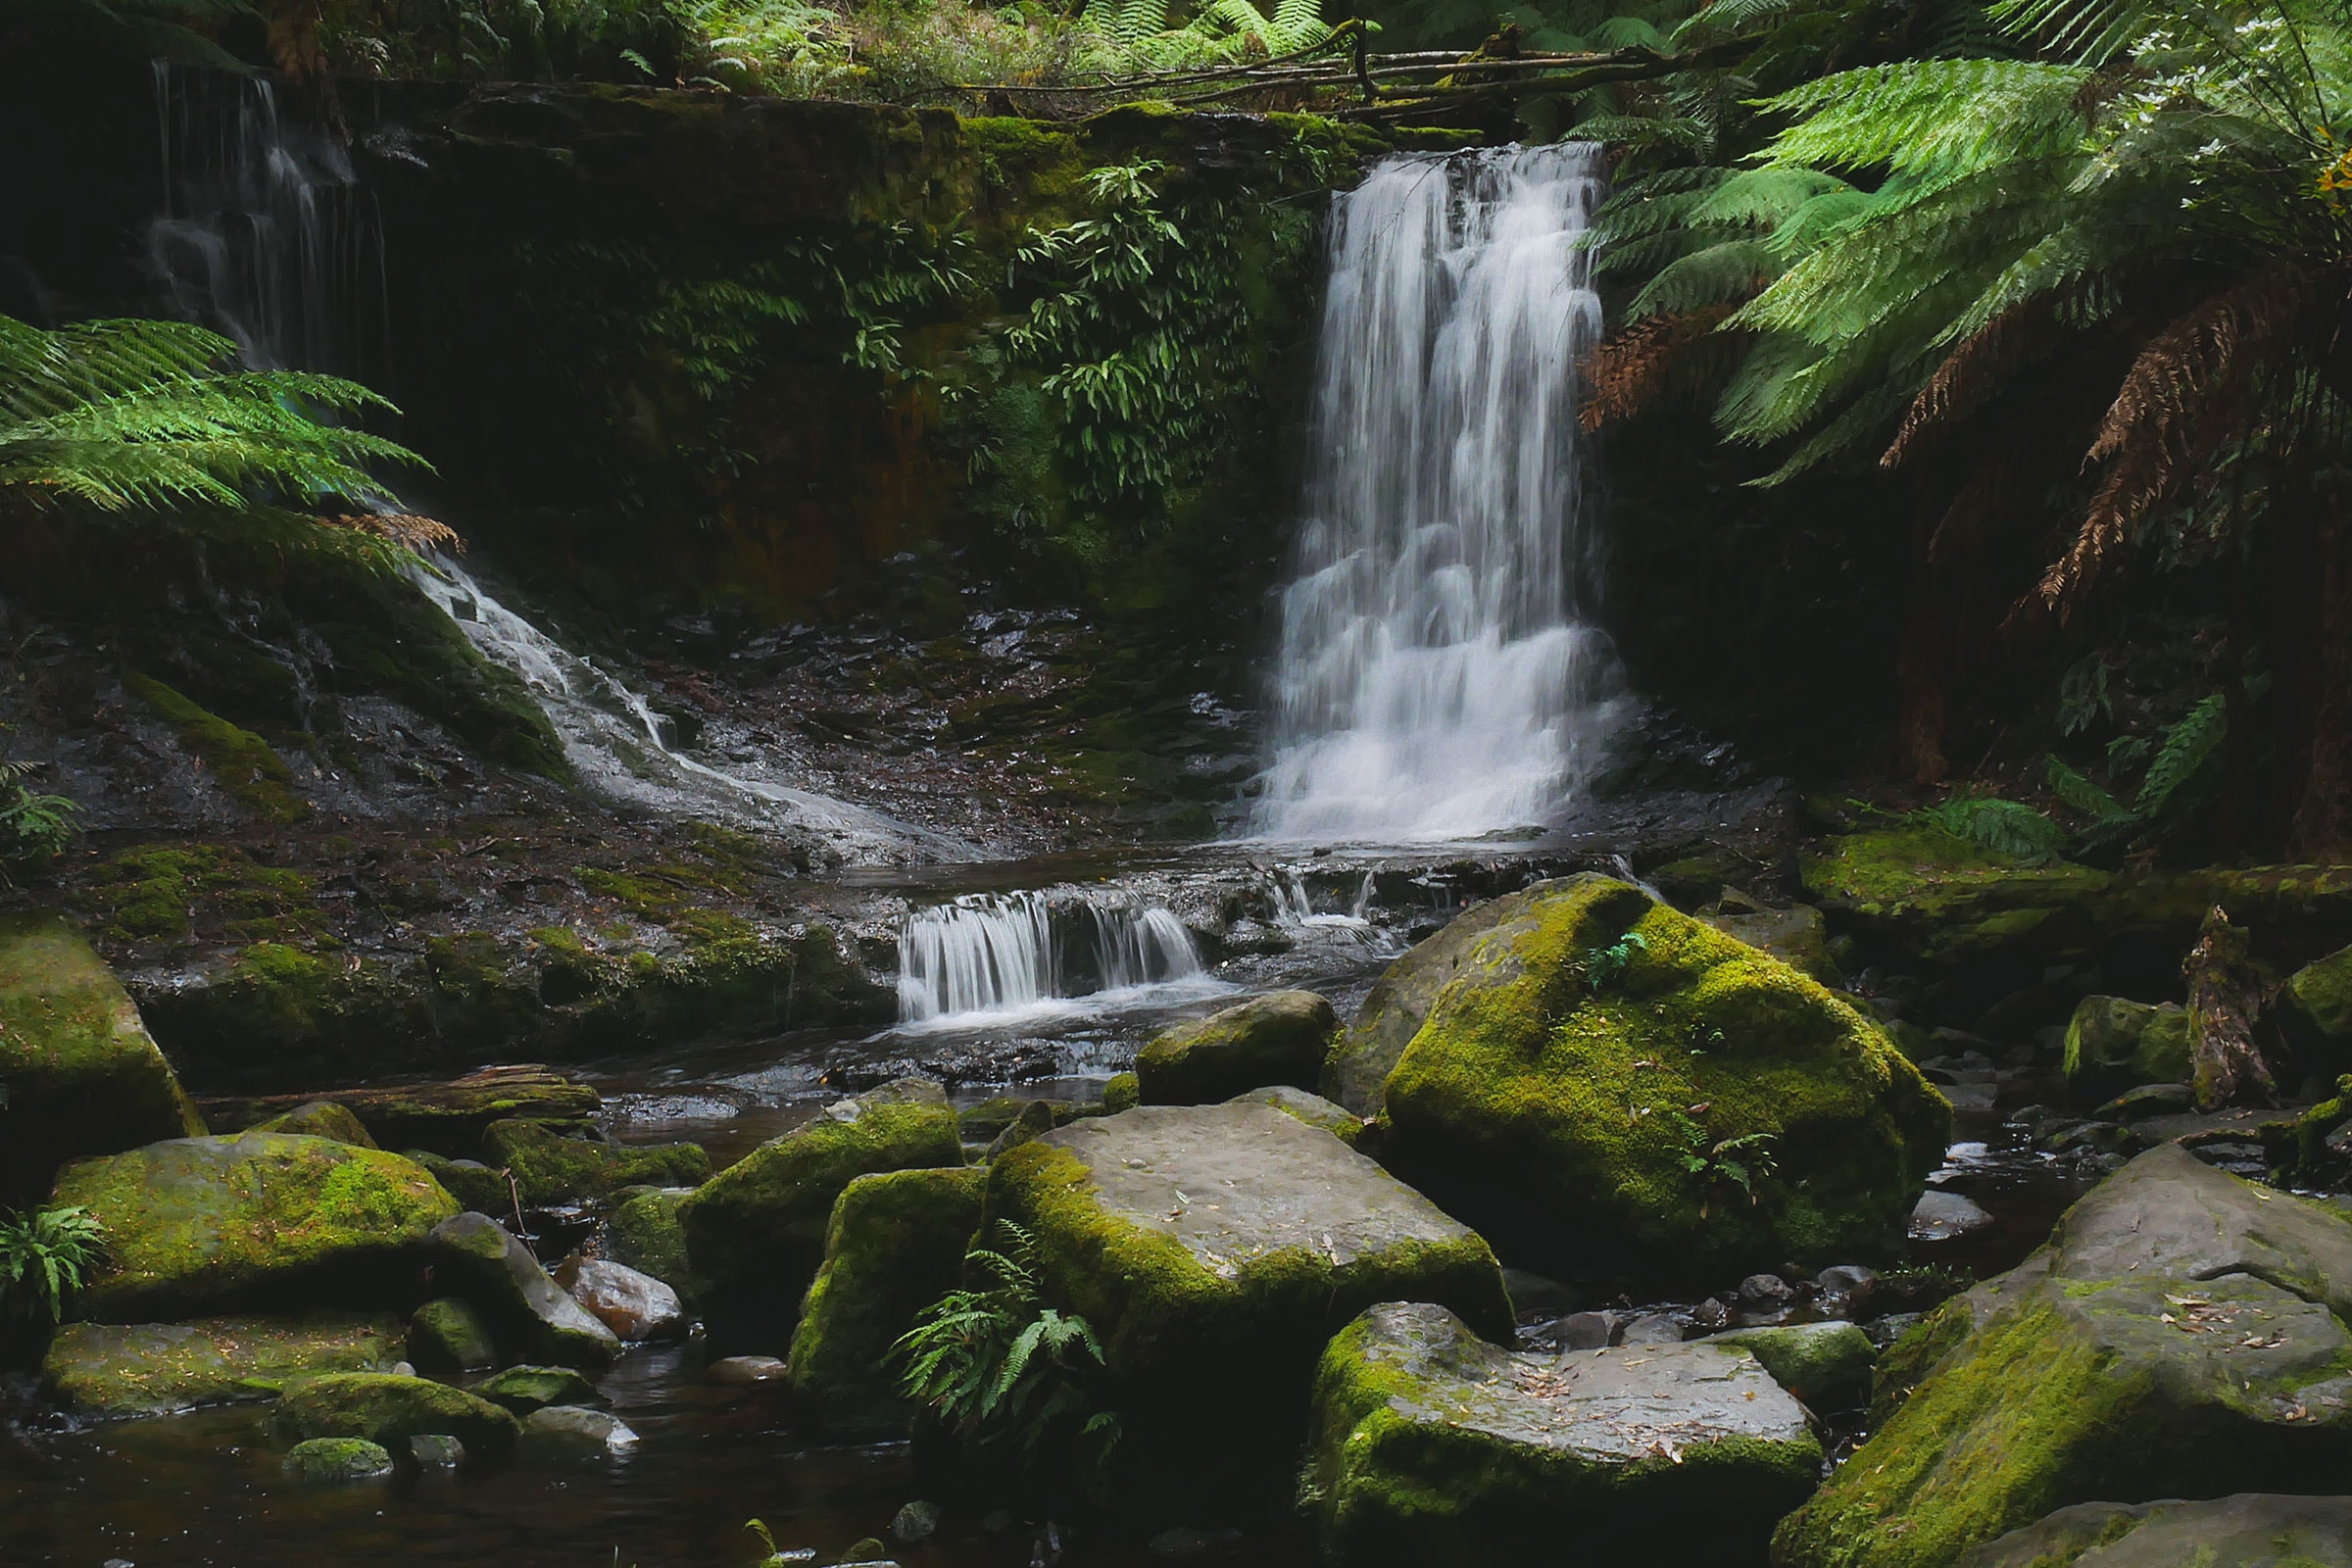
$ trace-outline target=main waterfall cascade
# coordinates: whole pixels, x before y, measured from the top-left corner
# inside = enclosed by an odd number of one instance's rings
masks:
[[[260,78],[185,83],[173,67],[155,66],[166,207],[147,229],[148,264],[180,315],[234,339],[248,364],[379,378],[389,364],[382,231],[374,206],[340,145],[282,113],[270,83]],[[451,614],[478,651],[521,679],[548,716],[579,777],[609,796],[678,814],[710,816],[746,827],[793,826],[814,832],[849,859],[937,858],[970,854],[971,847],[914,829],[863,808],[780,782],[769,767],[733,772],[710,767],[669,748],[648,700],[498,602],[464,568],[444,558],[409,574],[429,600]]]
[[[1598,147],[1572,144],[1389,159],[1335,204],[1314,424],[1316,448],[1298,549],[1298,574],[1285,594],[1274,696],[1274,752],[1251,813],[1251,833],[1271,841],[1395,843],[1460,839],[1542,824],[1564,803],[1607,729],[1617,681],[1606,638],[1575,617],[1591,553],[1580,525],[1576,376],[1601,322],[1581,235],[1603,189]]]
[[[972,895],[907,915],[899,935],[899,1004],[903,1024],[985,1023],[1105,1007],[1146,998],[1165,1002],[1181,991],[1205,995],[1225,987],[1207,976],[1194,939],[1168,908],[1115,897],[1022,892],[1005,895]]]

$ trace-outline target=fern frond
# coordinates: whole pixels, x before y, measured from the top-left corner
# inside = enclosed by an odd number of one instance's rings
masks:
[[[2025,61],[1959,59],[1906,61],[1838,74],[1767,99],[1759,107],[1771,113],[1803,117],[1773,139],[1761,159],[1769,165],[1862,170],[1882,166],[1900,172],[1955,176],[2022,160],[2056,155],[2081,142],[2082,125],[2075,103],[2089,74],[2081,68]]]
[[[2183,788],[2219,751],[2227,733],[2227,705],[2225,697],[2217,693],[2202,700],[2180,721],[2168,728],[2132,807],[2134,813],[2144,819],[2162,816],[2179,803]]]

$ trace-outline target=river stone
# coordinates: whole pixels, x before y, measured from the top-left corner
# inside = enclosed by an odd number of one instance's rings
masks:
[[[2240,1494],[2209,1501],[2170,1500],[2146,1504],[2087,1503],[2061,1509],[2034,1525],[2011,1533],[1967,1554],[1956,1568],[2352,1568],[2352,1497]]]
[[[413,1436],[407,1441],[410,1456],[419,1469],[457,1471],[465,1466],[466,1454],[463,1443],[454,1437],[440,1434],[422,1434]]]
[[[408,1150],[403,1152],[431,1173],[466,1210],[486,1213],[513,1213],[516,1197],[504,1176],[476,1159],[453,1159],[423,1150]]]
[[[459,1298],[442,1298],[422,1303],[412,1316],[407,1335],[408,1360],[429,1375],[444,1376],[493,1367],[497,1359],[494,1337],[481,1313],[470,1303]]]
[[[896,1369],[888,1358],[893,1344],[913,1325],[918,1313],[958,1283],[981,1218],[986,1167],[954,1167],[862,1175],[849,1184],[836,1203],[827,1231],[825,1258],[808,1295],[790,1354],[792,1387],[801,1406],[837,1437],[904,1434],[913,1411],[898,1393]]]
[[[255,1125],[251,1130],[319,1137],[361,1148],[373,1149],[379,1147],[354,1114],[345,1105],[318,1099]]]
[[[711,1162],[702,1147],[690,1143],[651,1146],[617,1145],[569,1136],[535,1120],[515,1119],[491,1123],[482,1136],[482,1160],[491,1169],[511,1172],[524,1204],[541,1206],[578,1200],[606,1199],[621,1188],[636,1186],[691,1186],[708,1180],[711,1173]]]
[[[579,1131],[591,1126],[603,1103],[596,1089],[535,1065],[489,1066],[449,1082],[333,1091],[324,1094],[208,1099],[201,1105],[213,1125],[226,1131],[246,1128],[318,1100],[350,1108],[379,1146],[394,1149],[419,1148],[447,1157],[472,1157],[478,1154],[485,1130],[494,1122],[522,1118]]]
[[[523,1243],[488,1216],[466,1212],[434,1228],[426,1247],[441,1287],[461,1293],[481,1310],[502,1342],[551,1363],[599,1369],[611,1364],[619,1352],[619,1342],[612,1332],[557,1285]]]
[[[1142,1102],[1147,1104],[1193,1104],[1222,1101],[1252,1089],[1281,1083],[1308,1089],[1316,1085],[1326,1053],[1339,1027],[1331,1003],[1313,992],[1295,990],[1272,993],[1163,1031],[1144,1046],[1135,1058]]]
[[[676,1338],[685,1333],[686,1318],[677,1293],[664,1283],[630,1267],[603,1259],[577,1259],[568,1261],[556,1277],[574,1298],[625,1344]]]
[[[1314,1361],[1330,1335],[1372,1302],[1405,1298],[1448,1304],[1486,1333],[1507,1341],[1514,1323],[1497,1265],[1484,1240],[1336,1138],[1263,1104],[1145,1107],[1062,1128],[1020,1147],[990,1168],[984,1207],[989,1222],[1006,1218],[1030,1231],[1047,1299],[1087,1318],[1100,1338],[1124,1434],[1118,1459],[1128,1473],[1236,1504],[1278,1474],[1302,1434]]]
[[[1962,1194],[1932,1188],[1921,1195],[1911,1214],[1907,1233],[1913,1241],[1942,1242],[1970,1234],[1995,1222],[1992,1214]]]
[[[1229,1102],[1267,1104],[1307,1124],[1332,1134],[1350,1147],[1356,1147],[1365,1130],[1363,1120],[1337,1103],[1307,1091],[1285,1084],[1253,1090],[1234,1097]]]
[[[2272,1014],[2293,1052],[2297,1074],[2330,1080],[2352,1069],[2352,948],[2346,948],[2293,973],[2281,989]]]
[[[704,1371],[704,1382],[725,1387],[754,1388],[774,1385],[788,1381],[790,1369],[786,1361],[777,1357],[761,1355],[737,1355],[714,1360]]]
[[[1868,1400],[1878,1349],[1864,1331],[1850,1322],[1822,1322],[1740,1329],[1710,1337],[1699,1343],[1740,1348],[1754,1356],[1780,1385],[1806,1405],[1820,1412],[1857,1408]]]
[[[604,1401],[593,1384],[571,1368],[552,1366],[519,1365],[506,1369],[476,1384],[471,1392],[477,1396],[520,1416],[551,1406],[599,1404]]]
[[[712,1286],[746,1286],[798,1303],[822,1260],[825,1232],[836,1199],[857,1176],[882,1171],[962,1164],[962,1150],[956,1119],[937,1082],[905,1078],[836,1103],[804,1125],[765,1143],[737,1164],[710,1179],[678,1207],[695,1273]]]
[[[980,1157],[984,1161],[995,1159],[1018,1145],[1051,1130],[1059,1123],[1053,1106],[1044,1100],[1033,1100],[1008,1123],[999,1130],[987,1145]]]
[[[639,1446],[639,1435],[617,1418],[604,1411],[568,1406],[535,1409],[522,1420],[523,1441],[537,1450],[580,1456],[623,1454]]]
[[[121,984],[74,926],[59,916],[41,914],[0,917],[0,1081],[8,1100],[0,1109],[0,1201],[38,1199],[67,1160],[116,1152],[158,1141],[204,1134],[206,1127]]]
[[[1948,1103],[1848,1001],[1788,966],[1612,879],[1587,873],[1516,895],[1515,915],[1450,952],[1448,979],[1389,1078],[1379,1129],[1383,1162],[1487,1235],[1516,1264],[1559,1274],[1607,1270],[1653,1283],[1689,1283],[1792,1258],[1824,1261],[1893,1252],[1927,1174],[1941,1161],[1951,1120]]]
[[[54,1335],[42,1361],[42,1373],[64,1405],[80,1415],[105,1417],[153,1416],[206,1405],[270,1399],[299,1379],[329,1373],[385,1371],[397,1362],[402,1348],[397,1320],[387,1315],[318,1314],[297,1318],[215,1317],[174,1324],[67,1324]]]
[[[1351,1565],[1556,1561],[1570,1541],[1577,1560],[1693,1563],[1757,1557],[1775,1520],[1813,1489],[1823,1456],[1804,1410],[1750,1355],[1707,1342],[1546,1353],[1507,1351],[1480,1339],[1454,1314],[1433,1304],[1393,1302],[1372,1306],[1332,1341],[1317,1371],[1308,1476],[1300,1493],[1317,1518],[1327,1563]]]
[[[284,1471],[295,1480],[313,1484],[334,1484],[377,1479],[389,1475],[394,1467],[391,1453],[382,1446],[363,1439],[331,1437],[312,1439],[293,1446],[283,1460]]]
[[[2064,1070],[2072,1104],[2096,1105],[2139,1085],[2186,1082],[2191,1070],[2188,1017],[2180,1004],[2147,1004],[2108,996],[2083,997],[2068,1023],[2064,1045]]]
[[[54,1203],[86,1207],[105,1229],[105,1257],[74,1299],[74,1311],[92,1320],[121,1323],[179,1318],[244,1307],[380,1299],[404,1280],[426,1234],[458,1210],[455,1202],[424,1170],[401,1156],[319,1138],[256,1132],[230,1137],[174,1139],[67,1167],[57,1178]]]
[[[2260,1487],[2337,1491],[2352,1468],[2352,1337],[2341,1320],[2352,1304],[2352,1224],[2311,1203],[2248,1184],[2168,1145],[2140,1156],[2070,1208],[2046,1246],[2018,1268],[1947,1301],[1882,1358],[1875,1435],[1778,1533],[1774,1552],[1782,1568],[1940,1568],[1967,1550],[2073,1503],[2208,1496]]]
[[[274,1408],[271,1420],[282,1436],[298,1441],[320,1437],[359,1437],[391,1448],[420,1434],[442,1434],[457,1437],[468,1451],[493,1457],[512,1449],[520,1432],[514,1417],[496,1405],[458,1389],[424,1379],[387,1375],[348,1374],[315,1378],[287,1392]]]

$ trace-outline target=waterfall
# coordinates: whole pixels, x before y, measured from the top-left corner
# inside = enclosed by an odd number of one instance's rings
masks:
[[[1580,528],[1575,377],[1600,323],[1587,254],[1576,243],[1602,189],[1599,148],[1577,144],[1388,159],[1335,205],[1314,423],[1315,452],[1298,548],[1298,576],[1284,594],[1272,755],[1252,812],[1251,832],[1269,841],[1391,843],[1457,839],[1544,824],[1563,804],[1606,724],[1614,679],[1606,639],[1575,617],[1588,551]]]
[[[341,145],[282,110],[269,81],[184,72],[159,61],[154,68],[166,206],[147,227],[147,261],[177,314],[231,337],[249,365],[380,377],[389,362],[383,236],[376,209]],[[668,747],[648,699],[499,603],[457,564],[444,558],[409,575],[430,601],[452,615],[483,656],[519,676],[546,713],[579,778],[602,794],[676,815],[710,816],[748,827],[799,826],[827,840],[847,858],[969,858],[973,847],[777,780],[774,760],[732,772],[709,766]]]
[[[1024,891],[1007,895],[971,895],[908,914],[898,937],[900,1015],[904,1023],[967,1022],[1073,1011],[1138,999],[1147,988],[1222,989],[1207,978],[1198,949],[1180,920],[1167,908],[1114,896],[1063,896]]]

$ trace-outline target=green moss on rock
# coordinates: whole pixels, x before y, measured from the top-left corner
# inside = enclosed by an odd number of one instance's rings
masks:
[[[1742,1349],[1755,1357],[1778,1384],[1815,1411],[1836,1411],[1861,1406],[1869,1397],[1878,1350],[1867,1334],[1850,1322],[1823,1322],[1751,1328],[1713,1336],[1704,1343]]]
[[[516,1237],[483,1214],[468,1212],[442,1222],[428,1236],[425,1251],[438,1285],[462,1296],[480,1310],[503,1345],[538,1361],[600,1369],[617,1359],[621,1347],[613,1333],[554,1281],[526,1246]]]
[[[1600,1265],[1641,1277],[1687,1280],[1781,1262],[1888,1255],[1899,1245],[1923,1179],[1942,1156],[1950,1107],[1871,1021],[1816,981],[1618,882],[1589,874],[1546,886],[1465,947],[1388,1082],[1380,1124],[1384,1162],[1493,1237],[1513,1260],[1545,1273]]]
[[[663,1189],[630,1196],[616,1206],[609,1219],[603,1250],[607,1258],[664,1282],[691,1302],[696,1285],[689,1260],[687,1240],[677,1212],[692,1189]]]
[[[2140,1084],[2186,1083],[2192,1067],[2187,1011],[2178,1004],[2147,1004],[2108,996],[2084,997],[2071,1017],[2065,1037],[2063,1064],[2071,1101],[2082,1107],[2095,1106]]]
[[[406,1336],[407,1358],[414,1367],[426,1375],[440,1377],[486,1369],[496,1364],[496,1347],[490,1328],[480,1312],[466,1300],[456,1298],[439,1298],[419,1305],[411,1317]]]
[[[123,675],[124,685],[162,718],[174,726],[187,750],[201,760],[221,790],[258,818],[286,825],[308,816],[310,806],[291,790],[291,774],[283,759],[261,737],[215,714],[161,681],[134,672]]]
[[[1141,1089],[1139,1076],[1131,1071],[1113,1075],[1104,1085],[1102,1104],[1105,1113],[1115,1114],[1141,1103]]]
[[[987,1171],[981,1166],[860,1175],[843,1190],[828,1223],[824,1258],[806,1298],[790,1355],[792,1387],[802,1405],[830,1432],[844,1437],[903,1434],[913,1410],[897,1393],[897,1370],[888,1357],[894,1342],[912,1327],[917,1314],[957,1283],[979,1225]]]
[[[519,1365],[506,1369],[475,1385],[471,1393],[521,1417],[541,1408],[564,1405],[589,1405],[603,1402],[594,1385],[574,1370],[558,1366]]]
[[[366,1298],[405,1268],[430,1230],[457,1212],[457,1204],[426,1171],[401,1156],[317,1138],[257,1132],[238,1136],[178,1139],[67,1166],[56,1182],[55,1202],[87,1208],[105,1230],[106,1257],[74,1301],[77,1314],[101,1322],[136,1322],[249,1306]]]
[[[256,1124],[253,1131],[318,1137],[367,1149],[378,1147],[355,1114],[346,1106],[327,1101],[312,1101],[300,1106]]]
[[[825,1233],[835,1202],[853,1178],[883,1171],[957,1165],[962,1157],[958,1125],[939,1085],[909,1078],[836,1103],[804,1125],[768,1142],[699,1188],[678,1209],[694,1272],[712,1286],[743,1286],[782,1294],[797,1301],[807,1289],[823,1257]]]
[[[310,1484],[335,1484],[379,1479],[391,1475],[395,1464],[388,1448],[361,1438],[330,1437],[307,1440],[294,1446],[283,1459],[284,1472],[297,1481]]]
[[[283,1438],[296,1442],[325,1437],[361,1438],[388,1448],[403,1447],[410,1437],[442,1434],[458,1438],[469,1453],[491,1458],[512,1450],[519,1437],[520,1426],[510,1412],[456,1388],[418,1378],[393,1375],[348,1374],[316,1378],[285,1394],[272,1412],[272,1425]]]
[[[316,1314],[299,1317],[210,1317],[183,1323],[114,1324],[73,1323],[58,1330],[42,1360],[43,1377],[69,1410],[99,1417],[152,1416],[208,1405],[271,1399],[302,1379],[331,1373],[387,1371],[400,1357],[401,1342],[396,1319],[381,1315]]]
[[[1229,1102],[1266,1104],[1308,1125],[1330,1133],[1351,1148],[1358,1147],[1367,1130],[1363,1119],[1322,1097],[1294,1087],[1279,1086],[1259,1089],[1234,1096]]]
[[[537,1121],[512,1120],[493,1123],[483,1134],[484,1164],[513,1173],[525,1203],[548,1204],[579,1200],[601,1200],[625,1187],[650,1185],[676,1186],[700,1184],[710,1176],[712,1164],[699,1145],[628,1146],[565,1137]]]
[[[124,990],[80,933],[68,921],[48,914],[0,917],[0,1085],[6,1085],[9,1102],[0,1109],[0,1200],[27,1200],[45,1191],[60,1165],[72,1158],[114,1152],[159,1140],[203,1134],[206,1128]]]
[[[1312,1089],[1339,1024],[1329,1002],[1311,991],[1276,992],[1161,1032],[1139,1051],[1135,1067],[1144,1103],[1180,1104],[1215,1102],[1262,1086],[1284,1085]]]

